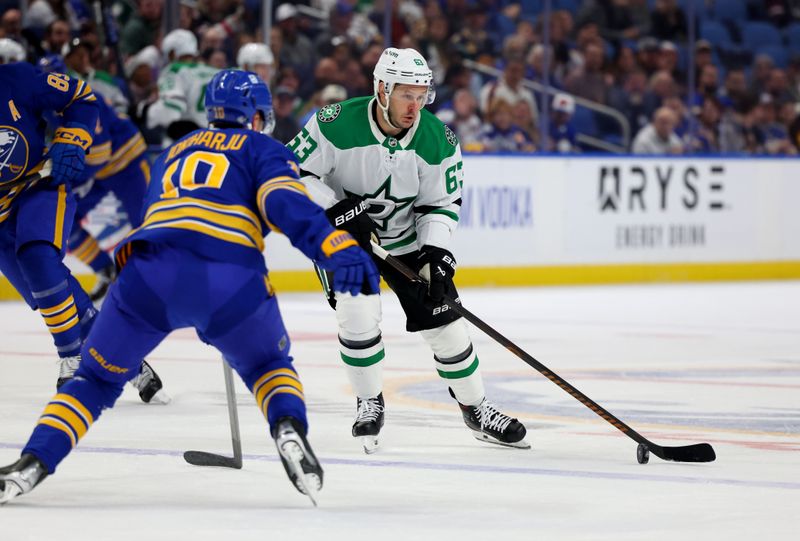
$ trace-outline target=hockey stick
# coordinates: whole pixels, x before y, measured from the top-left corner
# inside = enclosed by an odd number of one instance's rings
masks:
[[[226,394],[230,425],[233,450],[233,457],[228,457],[223,455],[202,451],[195,451],[191,450],[184,452],[183,457],[188,463],[199,466],[217,466],[238,469],[242,469],[242,453],[240,433],[233,374],[232,368],[223,357],[223,368],[225,379]]]
[[[445,296],[444,301],[449,307],[536,370],[627,436],[638,443],[637,456],[639,463],[647,463],[650,451],[663,460],[682,462],[710,462],[715,460],[716,456],[712,446],[706,443],[683,446],[668,447],[655,444],[637,432],[544,365],[464,307],[451,297]],[[373,242],[372,247],[373,253],[411,281],[427,285],[426,281],[409,267]]]

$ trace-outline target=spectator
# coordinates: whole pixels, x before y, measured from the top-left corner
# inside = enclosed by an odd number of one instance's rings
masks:
[[[525,70],[525,66],[523,60],[516,58],[512,58],[508,60],[502,76],[498,80],[489,82],[481,89],[480,96],[480,104],[481,112],[486,114],[491,104],[496,100],[500,100],[511,106],[522,100],[527,102],[531,109],[534,119],[538,117],[535,100],[533,93],[522,85]]]
[[[705,66],[714,64],[713,51],[711,43],[707,40],[701,39],[696,42],[695,47],[695,73],[697,78]]]
[[[448,40],[449,32],[449,25],[447,19],[442,16],[436,16],[428,21],[427,34],[420,44],[420,51],[427,60],[430,68],[433,71],[434,81],[437,86],[444,83],[446,72],[452,61]]]
[[[626,76],[621,87],[612,88],[609,95],[609,105],[625,115],[634,134],[647,124],[660,99],[654,94],[648,90],[647,78],[645,73],[641,68],[637,68]]]
[[[48,24],[45,31],[42,47],[47,53],[54,54],[61,54],[63,47],[70,41],[71,33],[68,23],[62,19],[57,19]]]
[[[521,129],[513,124],[513,113],[512,106],[507,102],[501,99],[496,99],[491,104],[489,112],[490,124],[486,127],[482,138],[484,150],[490,152],[533,152],[535,147],[530,137]]]
[[[748,92],[746,75],[743,69],[732,69],[727,72],[724,83],[724,87],[720,90],[720,95],[729,102],[731,107],[736,110],[741,109],[744,101],[751,99],[750,93]]]
[[[658,59],[658,65],[659,71],[666,71],[670,73],[673,79],[681,88],[685,87],[687,81],[685,72],[679,68],[679,55],[678,50],[675,44],[669,41],[663,41],[660,45],[660,51]]]
[[[771,97],[774,103],[779,103],[781,104],[792,100],[792,96],[789,87],[789,80],[785,70],[778,68],[773,68],[770,72],[765,85],[765,90]]]
[[[546,150],[550,152],[555,152],[563,154],[574,153],[578,151],[576,136],[576,131],[572,122],[572,116],[575,110],[575,102],[573,97],[565,93],[559,93],[553,98],[552,107],[552,114],[549,129],[549,138]]]
[[[604,52],[602,46],[593,42],[587,44],[583,52],[584,56],[584,63],[583,67],[580,71],[572,73],[565,82],[565,88],[572,94],[578,96],[597,102],[606,104],[609,87],[608,89],[607,75],[603,72],[604,56]]]
[[[710,97],[717,97],[719,89],[719,70],[715,65],[710,64],[703,67],[699,74],[696,91],[698,99],[704,99]]]
[[[120,50],[122,54],[126,56],[135,54],[144,48],[155,43],[160,33],[161,23],[161,18],[164,0],[138,0],[138,11],[122,28],[120,40]]]
[[[274,101],[275,127],[272,133],[272,137],[284,144],[289,142],[300,130],[299,126],[293,115],[296,105],[297,96],[295,92],[291,87],[285,86],[279,86],[275,89],[274,96]]]
[[[439,119],[451,128],[458,138],[462,149],[472,152],[480,152],[483,148],[482,138],[484,130],[484,125],[477,113],[478,109],[478,103],[474,96],[466,89],[462,88],[456,91],[452,101],[452,108],[442,108],[435,114]]]
[[[633,141],[632,150],[633,154],[683,154],[683,146],[680,139],[675,132],[676,120],[674,112],[668,108],[662,107],[655,112],[651,123],[646,125],[637,135]]]
[[[789,139],[789,135],[787,127],[778,121],[776,107],[770,95],[765,93],[761,97],[758,105],[752,110],[752,128],[754,132],[757,146],[756,151],[772,155],[795,154],[796,152],[792,143]]]
[[[298,31],[298,20],[299,12],[293,4],[284,3],[277,7],[275,18],[276,25],[280,28],[283,40],[283,46],[280,51],[280,60],[282,65],[292,66],[301,73],[313,74],[314,63],[316,56],[314,47],[309,38]]]
[[[316,38],[314,43],[317,55],[321,57],[330,56],[332,52],[332,42],[333,38],[342,36],[346,38],[353,20],[353,7],[346,3],[340,1],[330,8],[328,22],[328,28],[322,31]]]
[[[658,40],[652,37],[647,37],[640,39],[637,43],[637,61],[640,66],[646,73],[649,78],[651,76],[660,69],[661,46]]]
[[[484,8],[476,4],[474,4],[467,9],[464,26],[450,39],[451,45],[455,52],[465,59],[478,60],[482,58],[490,57],[493,53],[493,43],[486,29],[487,21],[487,16]]]
[[[637,39],[648,31],[650,24],[647,6],[642,0],[586,0],[578,14],[578,22],[593,21],[597,23],[599,27],[600,35],[604,38],[615,43],[624,40]]]
[[[722,107],[718,99],[714,96],[707,96],[703,99],[698,116],[698,124],[696,132],[690,139],[687,150],[691,149],[692,153],[699,153],[704,154],[720,152],[719,135],[720,121],[722,114]]]
[[[512,106],[513,124],[524,131],[531,140],[535,146],[537,146],[540,138],[536,120],[533,114],[530,105],[525,101],[521,100]]]
[[[773,61],[769,55],[764,54],[760,54],[755,57],[752,71],[750,89],[753,95],[760,96],[766,89],[766,85],[772,70],[775,66]]]
[[[686,39],[688,27],[685,14],[681,7],[678,6],[677,0],[656,0],[651,15],[651,33],[657,40],[682,41]]]

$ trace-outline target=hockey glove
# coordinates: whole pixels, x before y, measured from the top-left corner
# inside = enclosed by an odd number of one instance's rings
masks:
[[[419,268],[419,273],[428,283],[428,294],[430,298],[436,302],[441,302],[452,283],[452,279],[455,273],[456,267],[456,261],[452,253],[445,249],[430,245],[426,245],[421,248],[418,256]]]
[[[335,230],[324,240],[321,247],[324,257],[317,261],[318,266],[333,273],[333,289],[338,292],[349,293],[354,296],[362,292],[362,287],[366,284],[365,293],[379,293],[379,272],[368,254],[360,248],[352,236],[345,231]]]
[[[361,247],[371,254],[370,240],[378,241],[376,233],[377,226],[373,220],[367,215],[365,202],[355,197],[348,197],[334,205],[325,211],[329,221],[336,228],[346,231],[351,234]]]
[[[56,130],[54,139],[47,156],[52,160],[52,175],[57,182],[71,184],[79,179],[85,167],[85,154],[92,142],[92,136],[86,127],[78,123],[68,123],[67,125]]]

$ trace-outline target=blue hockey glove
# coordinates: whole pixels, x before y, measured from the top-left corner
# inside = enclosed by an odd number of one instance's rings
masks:
[[[47,156],[52,160],[52,175],[56,181],[70,184],[79,179],[85,167],[85,153],[92,142],[92,137],[86,127],[78,123],[68,123],[67,125],[56,130],[54,139]]]
[[[370,294],[379,292],[379,272],[368,254],[360,248],[355,240],[349,233],[339,230],[335,230],[326,237],[321,246],[324,257],[319,259],[317,263],[320,267],[333,273],[333,289],[338,292],[349,293],[354,296],[362,292]]]
[[[440,302],[443,300],[445,294],[452,286],[452,279],[456,270],[456,261],[452,253],[445,249],[429,245],[425,245],[420,249],[418,260],[419,273],[424,279],[428,281],[428,294],[433,301]]]

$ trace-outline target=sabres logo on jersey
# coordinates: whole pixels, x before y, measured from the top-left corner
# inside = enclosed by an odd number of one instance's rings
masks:
[[[23,134],[15,128],[8,126],[0,125],[0,186],[14,181],[20,178],[26,170],[28,165],[29,153],[28,143]]]

